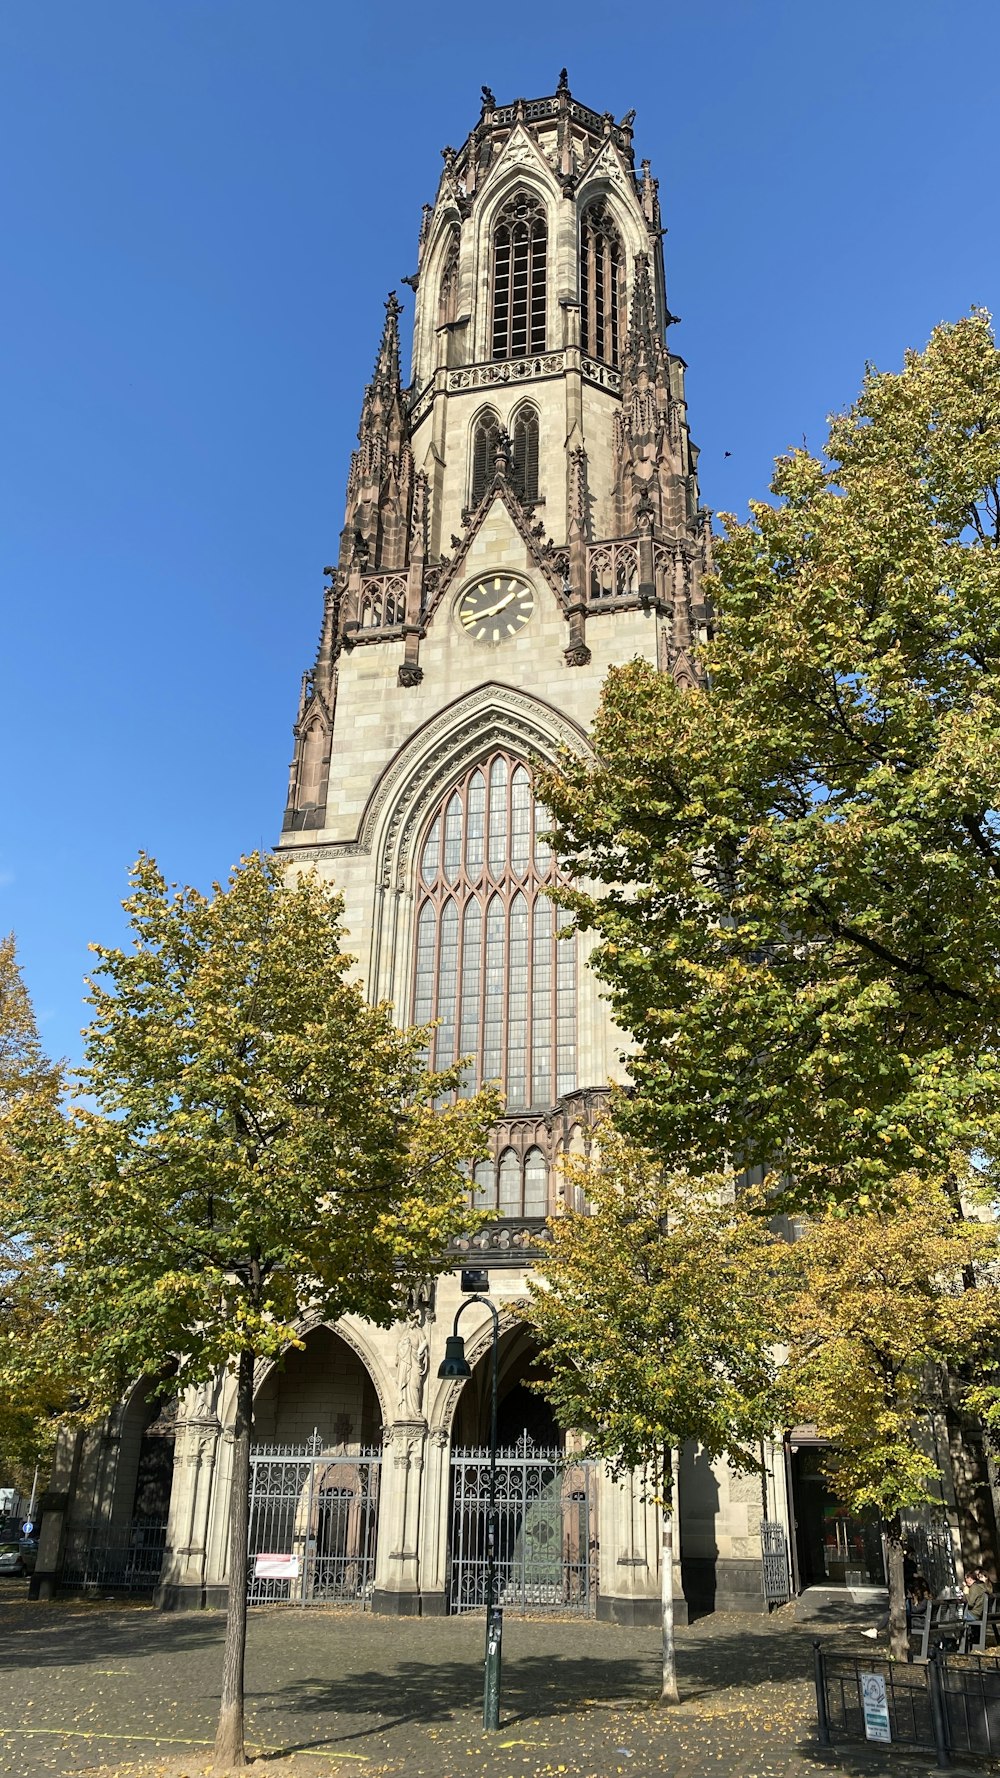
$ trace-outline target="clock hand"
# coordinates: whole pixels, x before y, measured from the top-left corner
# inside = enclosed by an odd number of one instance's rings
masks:
[[[509,593],[497,604],[491,608],[478,614],[478,618],[483,619],[492,617],[498,615],[513,599],[517,597],[521,589],[516,588]]]

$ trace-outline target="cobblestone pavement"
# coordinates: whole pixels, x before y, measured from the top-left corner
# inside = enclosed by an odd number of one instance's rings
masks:
[[[251,1613],[247,1667],[247,1733],[263,1754],[296,1753],[303,1772],[363,1778],[584,1778],[786,1778],[833,1773],[921,1778],[934,1769],[932,1760],[850,1746],[823,1753],[815,1743],[811,1672],[813,1625],[795,1625],[788,1610],[767,1619],[716,1615],[678,1633],[682,1706],[670,1711],[657,1706],[658,1636],[653,1630],[625,1630],[588,1620],[510,1619],[505,1623],[502,1728],[485,1738],[481,1726],[482,1618],[401,1620],[319,1611],[271,1610]],[[32,1778],[120,1770],[200,1774],[207,1766],[217,1704],[223,1625],[217,1614],[163,1615],[145,1607],[75,1602],[33,1604],[6,1588],[0,1595],[0,1773]],[[834,1639],[858,1652],[857,1632],[839,1630]]]

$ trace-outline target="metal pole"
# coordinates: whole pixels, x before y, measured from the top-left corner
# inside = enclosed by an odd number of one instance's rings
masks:
[[[497,1584],[496,1562],[497,1548],[497,1479],[499,1319],[494,1304],[488,1303],[493,1319],[490,1455],[490,1480],[488,1530],[487,1607],[483,1721],[485,1730],[498,1730],[499,1724],[502,1645],[502,1611],[496,1600]]]
[[[831,1740],[827,1703],[823,1651],[821,1643],[817,1638],[813,1643],[814,1657],[814,1676],[817,1708],[818,1730],[818,1738],[820,1746],[830,1746]]]
[[[495,1306],[489,1298],[476,1294],[466,1298],[456,1313],[452,1333],[457,1334],[460,1317],[474,1303],[480,1303],[489,1310],[492,1320],[492,1340],[489,1499],[487,1525],[486,1631],[483,1715],[484,1730],[497,1730],[499,1725],[502,1643],[502,1609],[496,1602],[497,1484],[498,1376],[499,1317]]]
[[[486,1657],[484,1679],[482,1686],[482,1727],[500,1729],[500,1658],[504,1636],[504,1612],[496,1602],[496,1405],[500,1391],[500,1317],[488,1297],[476,1295],[467,1297],[457,1310],[452,1333],[457,1334],[462,1316],[475,1303],[481,1303],[493,1318],[493,1360],[489,1409],[489,1506],[486,1521]]]
[[[935,1743],[936,1763],[940,1769],[950,1769],[951,1765],[949,1754],[946,1713],[946,1709],[941,1678],[939,1649],[935,1648],[931,1653],[927,1666],[927,1673],[930,1697],[931,1714]]]

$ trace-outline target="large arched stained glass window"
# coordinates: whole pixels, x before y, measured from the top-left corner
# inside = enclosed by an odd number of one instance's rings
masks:
[[[463,1087],[468,1093],[484,1082],[500,1080],[507,1097],[507,1113],[546,1109],[576,1085],[576,940],[557,936],[570,917],[554,906],[546,891],[557,880],[553,852],[541,838],[549,818],[536,808],[528,769],[521,761],[499,752],[473,767],[443,798],[424,831],[417,862],[416,933],[412,1014],[415,1023],[440,1022],[432,1038],[431,1064],[443,1068],[463,1055],[474,1057]]]

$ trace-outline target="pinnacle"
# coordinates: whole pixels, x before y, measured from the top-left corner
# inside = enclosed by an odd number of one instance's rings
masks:
[[[403,309],[393,289],[385,302],[386,316],[375,367],[373,382],[387,382],[396,390],[400,385],[400,367],[398,318]]]
[[[629,353],[636,358],[643,356],[650,358],[657,356],[662,344],[659,338],[655,316],[655,307],[650,277],[649,258],[647,254],[637,254],[636,258],[629,332]]]

